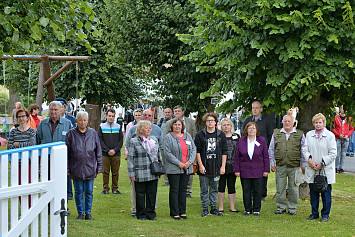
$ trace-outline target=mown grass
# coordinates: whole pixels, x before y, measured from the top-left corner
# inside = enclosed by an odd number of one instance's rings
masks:
[[[200,190],[198,176],[194,177],[192,200],[187,198],[187,220],[175,221],[169,215],[168,187],[162,187],[163,180],[159,180],[158,195],[157,221],[139,221],[131,216],[130,189],[127,173],[126,162],[122,156],[119,183],[119,190],[123,193],[119,195],[110,194],[101,196],[102,186],[102,174],[95,179],[92,215],[95,221],[76,220],[77,214],[74,200],[68,202],[69,207],[72,213],[68,218],[68,236],[154,236],[280,236],[355,236],[354,202],[355,198],[355,176],[350,174],[341,174],[336,176],[337,183],[333,185],[332,195],[333,199],[329,222],[305,221],[311,211],[310,200],[299,201],[297,216],[284,215],[275,215],[276,206],[275,200],[271,200],[275,192],[274,174],[270,174],[268,186],[268,196],[265,203],[262,203],[261,216],[257,217],[251,216],[245,217],[240,213],[230,213],[227,195],[224,204],[226,212],[223,217],[209,216],[203,218],[199,216],[202,210],[199,195]],[[237,191],[236,208],[243,211],[242,195],[240,182],[237,178],[236,187]]]

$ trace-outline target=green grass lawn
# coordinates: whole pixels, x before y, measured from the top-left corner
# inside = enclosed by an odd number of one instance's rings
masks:
[[[355,198],[355,176],[350,174],[341,174],[336,176],[337,183],[333,185],[332,198],[332,205],[329,222],[305,221],[311,212],[310,200],[299,201],[297,216],[291,216],[287,214],[279,215],[274,214],[276,207],[275,200],[271,200],[275,192],[274,174],[269,175],[268,196],[265,203],[262,203],[261,216],[257,217],[251,216],[245,217],[240,213],[230,213],[227,195],[224,202],[225,212],[223,217],[209,216],[203,218],[199,216],[202,210],[199,195],[199,180],[197,174],[194,178],[192,199],[187,198],[187,220],[175,221],[169,215],[169,204],[168,197],[169,187],[162,187],[163,180],[159,180],[158,195],[157,221],[139,221],[131,216],[130,189],[127,173],[127,166],[126,162],[122,156],[119,181],[119,191],[123,193],[119,195],[110,194],[101,196],[102,186],[102,174],[95,179],[92,215],[95,221],[76,220],[77,214],[74,200],[68,202],[69,207],[72,213],[68,218],[68,236],[134,236],[272,236],[355,236],[355,228],[354,206]],[[238,178],[236,185],[237,189],[236,208],[244,212],[240,182]]]

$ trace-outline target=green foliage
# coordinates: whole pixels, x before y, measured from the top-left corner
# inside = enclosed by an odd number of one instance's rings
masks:
[[[97,30],[89,25],[96,20],[95,15],[92,9],[92,5],[86,1],[80,0],[75,1],[65,0],[18,1],[6,0],[0,1],[0,57],[4,54],[18,54],[18,51],[28,50],[38,48],[48,53],[49,50],[54,50],[58,48],[58,43],[68,40],[73,41],[77,41],[86,47],[89,52],[93,50],[87,40],[87,34],[97,35]],[[77,24],[79,22],[85,22],[85,27],[82,25]],[[61,51],[65,51],[64,47]],[[73,27],[76,24],[76,28]]]
[[[355,83],[355,29],[353,17],[355,2],[341,0],[325,1],[305,0],[299,1],[285,0],[267,1],[269,0],[245,1],[190,0],[197,10],[191,15],[197,22],[197,26],[191,28],[191,32],[179,34],[179,38],[194,49],[182,57],[186,61],[200,62],[196,70],[203,72],[218,73],[218,80],[206,94],[221,91],[225,93],[231,91],[235,92],[234,99],[221,106],[220,110],[250,105],[253,100],[258,99],[263,101],[267,110],[272,111],[284,111],[293,106],[305,107],[312,100],[319,96],[321,101],[327,101],[314,111],[322,111],[334,101],[349,106],[354,104],[354,89],[351,85]]]
[[[194,20],[188,16],[194,12],[194,6],[187,1],[159,0],[106,0],[107,12],[110,17],[109,29],[111,30],[110,40],[116,45],[117,54],[121,55],[123,60],[134,68],[138,74],[145,75],[144,78],[153,85],[152,89],[158,96],[164,99],[164,106],[174,106],[178,104],[186,106],[186,112],[195,111],[201,111],[205,110],[205,106],[202,100],[199,99],[199,94],[209,88],[212,78],[214,74],[208,73],[200,74],[195,71],[195,65],[191,63],[181,62],[180,57],[191,49],[178,40],[177,33],[187,33],[189,26],[194,25]],[[110,20],[114,17],[115,21]]]
[[[2,85],[0,85],[0,114],[6,113],[5,110],[5,100],[6,102],[6,106],[8,109],[9,103],[9,91]]]

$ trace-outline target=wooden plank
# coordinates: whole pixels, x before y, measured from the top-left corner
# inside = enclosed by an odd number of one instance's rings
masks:
[[[55,78],[56,78],[63,72],[72,64],[74,63],[74,61],[70,61],[68,62],[53,75],[46,81],[45,81],[43,85],[46,86],[47,86],[51,83],[52,83]]]
[[[4,60],[11,59],[19,61],[40,61],[42,60],[42,56],[38,55],[13,55],[13,57],[12,57],[9,55],[2,55],[4,56],[0,58],[0,60]],[[52,61],[90,61],[90,57],[88,56],[48,56],[49,60]]]

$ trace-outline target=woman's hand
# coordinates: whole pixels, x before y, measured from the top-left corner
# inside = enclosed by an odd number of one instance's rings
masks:
[[[235,176],[238,177],[240,177],[240,172],[235,172]]]
[[[130,179],[133,183],[135,181],[135,177],[130,177]]]
[[[263,172],[263,177],[267,177],[268,176],[268,172]]]
[[[276,166],[271,166],[271,171],[274,172],[276,171]]]
[[[180,169],[181,169],[185,168],[185,164],[184,164],[181,162],[180,161],[178,165]]]
[[[13,146],[18,147],[19,147],[19,142],[13,142]]]

